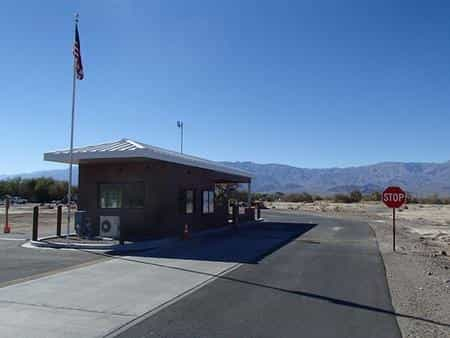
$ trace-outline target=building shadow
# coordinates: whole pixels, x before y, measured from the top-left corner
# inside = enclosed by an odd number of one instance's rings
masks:
[[[164,258],[209,261],[252,264],[256,264],[268,255],[301,236],[312,229],[317,224],[270,222],[264,222],[241,226],[237,229],[230,228],[205,234],[185,241],[181,241],[176,244],[166,248],[160,248],[151,250],[121,254],[119,253],[111,253],[116,256],[121,256],[121,255],[146,258]]]
[[[115,258],[125,261],[156,267],[179,271],[194,273],[214,279],[235,283],[245,286],[249,286],[278,292],[284,294],[288,294],[294,297],[301,297],[318,300],[323,302],[330,303],[359,310],[368,311],[375,313],[380,313],[396,317],[405,318],[443,327],[450,329],[450,323],[440,321],[418,316],[411,314],[394,311],[391,307],[381,307],[328,296],[323,295],[305,290],[291,289],[268,284],[235,277],[231,274],[228,274],[227,271],[219,273],[211,273],[190,268],[182,267],[156,262],[140,260],[133,257],[119,256],[113,256],[108,254],[89,252],[92,254]],[[300,235],[297,236],[285,241],[284,244],[280,242],[278,247],[272,247],[271,251],[267,251],[264,256],[256,256],[252,263],[256,263],[261,259],[282,246],[293,240]],[[304,233],[308,227],[310,229],[315,225],[309,224],[304,224]],[[151,257],[156,257],[160,255],[150,255]],[[193,291],[196,287],[195,285],[192,289]],[[140,316],[144,317],[147,313]],[[292,223],[285,223],[290,225],[294,223]],[[145,255],[144,257],[150,257]]]
[[[236,277],[226,271],[219,273],[211,273],[188,267],[175,266],[168,263],[149,260],[140,260],[138,257],[186,259],[211,261],[236,262],[251,264],[256,264],[267,256],[313,229],[318,224],[271,222],[266,222],[243,227],[238,230],[231,229],[206,236],[182,242],[178,246],[165,249],[153,250],[131,254],[117,255],[87,251],[92,254],[99,255],[150,266],[179,271],[193,273],[215,279],[252,287],[274,291],[292,296],[313,299],[359,310],[385,314],[396,317],[405,318],[439,326],[450,329],[450,323],[435,320],[406,313],[396,312],[390,307],[381,307],[323,295],[305,290],[293,289],[286,288]]]

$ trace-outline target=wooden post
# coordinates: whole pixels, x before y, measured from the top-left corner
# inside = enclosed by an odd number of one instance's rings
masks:
[[[9,223],[9,211],[10,203],[9,198],[6,198],[5,203],[5,218],[4,233],[10,233],[11,229]]]
[[[5,228],[8,228],[9,226],[9,199],[7,199],[5,203]]]
[[[62,206],[60,205],[58,205],[57,210],[57,222],[56,235],[59,237],[61,237],[61,233],[62,219]]]
[[[395,216],[396,212],[394,211],[397,209],[393,208],[393,249],[394,253],[396,251],[395,236],[396,231],[395,230],[396,221]]]
[[[38,239],[38,223],[39,207],[37,206],[35,206],[33,210],[33,222],[32,235],[32,239],[33,241],[37,241]]]

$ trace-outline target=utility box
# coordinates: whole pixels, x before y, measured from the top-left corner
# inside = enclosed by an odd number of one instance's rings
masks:
[[[91,238],[95,236],[96,235],[89,218],[87,211],[76,211],[75,214],[75,230],[78,235],[82,238]]]

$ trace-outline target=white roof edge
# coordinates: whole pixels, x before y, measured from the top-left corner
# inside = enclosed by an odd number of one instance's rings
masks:
[[[125,139],[120,140],[123,141],[128,142],[137,147],[138,148],[142,149],[146,147],[142,144],[132,140],[124,138]]]
[[[146,158],[158,160],[194,167],[211,170],[223,173],[249,178],[253,178],[252,174],[246,171],[226,166],[217,162],[157,147],[128,139],[121,139],[123,140],[113,142],[103,143],[96,145],[84,147],[74,148],[73,155],[73,159],[72,163],[77,164],[83,160],[106,159],[135,158]],[[44,160],[48,161],[64,163],[70,163],[70,154],[68,149],[44,153]]]

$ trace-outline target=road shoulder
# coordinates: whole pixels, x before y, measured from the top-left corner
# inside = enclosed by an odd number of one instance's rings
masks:
[[[392,252],[392,239],[391,228],[385,223],[371,222],[370,226],[374,229],[383,259],[392,300],[395,311],[404,315],[397,318],[403,337],[437,337],[442,338],[450,336],[450,276],[448,268],[450,264],[448,257],[439,255],[431,248],[417,240],[412,239],[400,225],[396,240],[398,248],[397,252]]]

